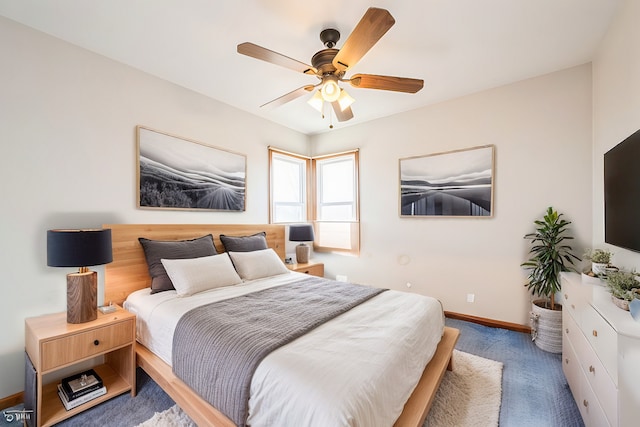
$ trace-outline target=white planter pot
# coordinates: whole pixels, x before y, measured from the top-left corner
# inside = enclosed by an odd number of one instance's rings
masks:
[[[598,263],[592,262],[592,272],[599,276],[605,274],[608,264],[606,263]]]
[[[562,353],[562,310],[551,310],[538,306],[535,302],[543,302],[543,300],[537,300],[532,303],[531,319],[532,339],[540,349],[553,353]]]

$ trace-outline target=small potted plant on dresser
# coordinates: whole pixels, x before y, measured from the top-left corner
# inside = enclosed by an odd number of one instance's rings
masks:
[[[532,333],[532,339],[540,349],[554,353],[562,353],[562,306],[555,302],[555,295],[560,289],[560,272],[574,270],[571,266],[575,260],[582,261],[572,253],[572,247],[565,242],[574,238],[568,235],[568,228],[571,222],[562,218],[563,214],[559,213],[549,206],[546,213],[541,220],[533,221],[536,227],[535,232],[527,234],[523,237],[531,242],[530,252],[531,258],[520,265],[529,271],[526,286],[536,299],[532,301],[531,323]]]
[[[606,269],[610,266],[611,260],[613,253],[606,249],[595,249],[593,250],[589,249],[584,253],[584,258],[591,261],[591,271],[594,275],[599,276],[606,274]]]
[[[635,271],[629,271],[619,270],[607,274],[605,282],[608,289],[610,291],[612,300],[615,305],[624,310],[629,310],[629,303],[635,299],[637,293],[640,288],[640,282],[636,279],[636,275]]]

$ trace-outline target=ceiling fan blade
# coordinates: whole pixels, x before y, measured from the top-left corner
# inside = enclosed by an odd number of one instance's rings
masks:
[[[335,68],[339,71],[345,72],[349,67],[353,67],[377,42],[394,24],[395,20],[387,10],[378,8],[369,8],[351,33],[338,53],[334,58],[332,62]]]
[[[334,111],[338,120],[338,121],[342,122],[347,121],[353,118],[353,113],[350,107],[348,107],[343,110],[341,110],[339,103],[335,101],[331,103],[331,104]]]
[[[358,88],[375,89],[410,93],[415,93],[419,91],[423,88],[424,84],[423,80],[410,78],[362,74],[355,74],[349,81],[352,86]]]
[[[264,104],[259,107],[261,108],[266,107],[270,108],[274,108],[280,106],[304,95],[313,90],[317,85],[306,85],[277,98]]]
[[[316,69],[310,65],[301,62],[276,52],[270,50],[249,42],[238,44],[237,49],[238,53],[277,65],[307,74],[314,75],[318,72]]]

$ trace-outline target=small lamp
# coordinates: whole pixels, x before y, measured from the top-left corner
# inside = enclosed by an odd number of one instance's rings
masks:
[[[47,230],[47,265],[55,267],[79,267],[78,272],[67,274],[67,322],[76,324],[88,322],[97,318],[97,273],[89,270],[88,266],[105,264],[112,261],[112,242],[110,229],[86,229],[82,230]]]
[[[314,232],[311,224],[301,224],[297,225],[289,225],[289,240],[295,242],[302,242],[296,246],[296,263],[309,263],[310,247],[303,242],[314,241]]]

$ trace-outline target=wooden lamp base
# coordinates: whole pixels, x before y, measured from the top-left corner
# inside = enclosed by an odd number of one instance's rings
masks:
[[[97,273],[92,271],[73,273],[67,275],[67,322],[74,324],[88,322],[97,319]]]
[[[296,262],[301,264],[310,262],[309,261],[310,252],[310,248],[307,244],[302,243],[296,246]]]

